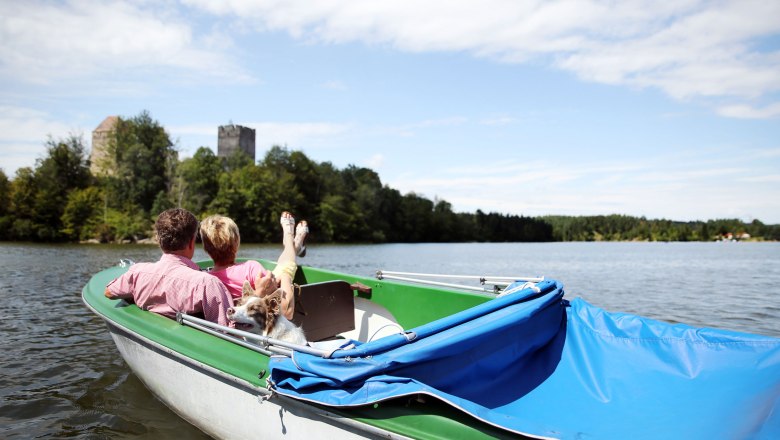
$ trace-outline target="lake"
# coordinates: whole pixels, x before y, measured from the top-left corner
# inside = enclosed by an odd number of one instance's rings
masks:
[[[123,245],[45,245],[0,243],[0,301],[0,438],[115,438],[152,439],[207,438],[204,434],[183,421],[152,396],[124,364],[103,323],[84,306],[79,293],[92,274],[127,257],[137,262],[158,260],[161,251],[153,246]],[[372,277],[377,270],[465,275],[542,276],[563,281],[568,299],[579,297],[610,311],[628,312],[670,322],[721,328],[780,337],[780,243],[528,243],[406,244],[319,246],[311,244],[303,264]],[[281,246],[244,245],[239,253],[241,257],[276,259]],[[194,260],[207,259],[199,249]]]

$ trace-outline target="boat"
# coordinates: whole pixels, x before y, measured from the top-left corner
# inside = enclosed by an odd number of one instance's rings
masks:
[[[95,273],[82,291],[83,302],[104,321],[124,361],[152,393],[178,415],[212,437],[220,439],[276,438],[294,439],[371,438],[470,438],[780,438],[780,338],[661,322],[634,315],[607,312],[580,299],[567,299],[560,281],[530,277],[479,278],[482,286],[471,292],[450,284],[396,272],[378,271],[376,277],[366,277],[301,266],[296,275],[296,323],[302,325],[311,344],[302,346],[224,327],[181,313],[175,320],[144,311],[129,302],[104,298],[105,285],[128,269],[125,263]],[[274,262],[259,260],[269,270]],[[206,269],[210,260],[197,263]]]

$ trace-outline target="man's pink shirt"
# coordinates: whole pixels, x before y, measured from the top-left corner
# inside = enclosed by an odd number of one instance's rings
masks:
[[[248,280],[253,288],[255,287],[255,280],[258,275],[264,276],[266,271],[259,262],[253,260],[249,260],[242,263],[239,263],[218,271],[207,272],[221,281],[227,288],[230,294],[235,298],[240,298],[242,295],[243,282]]]
[[[177,311],[193,314],[202,312],[206,320],[226,326],[234,326],[226,317],[227,309],[234,304],[229,292],[218,279],[200,270],[199,266],[186,257],[170,254],[163,254],[159,261],[152,263],[139,263],[132,265],[126,273],[109,283],[106,288],[114,298],[133,299],[136,305],[142,309],[154,312],[174,319]]]

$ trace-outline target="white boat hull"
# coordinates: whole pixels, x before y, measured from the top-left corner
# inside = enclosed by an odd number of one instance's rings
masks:
[[[178,415],[210,436],[220,439],[289,439],[322,440],[369,438],[401,439],[406,437],[359,422],[330,413],[320,408],[279,396],[271,396],[268,391],[245,381],[225,374],[211,367],[190,359],[152,341],[107,322],[113,339],[126,363],[152,393]]]

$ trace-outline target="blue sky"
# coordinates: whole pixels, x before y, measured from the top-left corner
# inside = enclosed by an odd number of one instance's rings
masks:
[[[187,0],[177,2],[0,1],[0,166],[9,177],[44,155],[46,138],[82,134],[89,145],[92,130],[108,115],[133,117],[145,109],[169,131],[183,159],[203,145],[216,149],[217,127],[232,122],[257,129],[257,160],[274,144],[302,151],[314,160],[342,167],[352,164],[373,168],[390,187],[450,201],[457,212],[490,211],[526,215],[592,215],[613,213],[679,220],[730,218],[780,222],[780,1],[526,1],[520,0],[440,1],[295,1]]]

